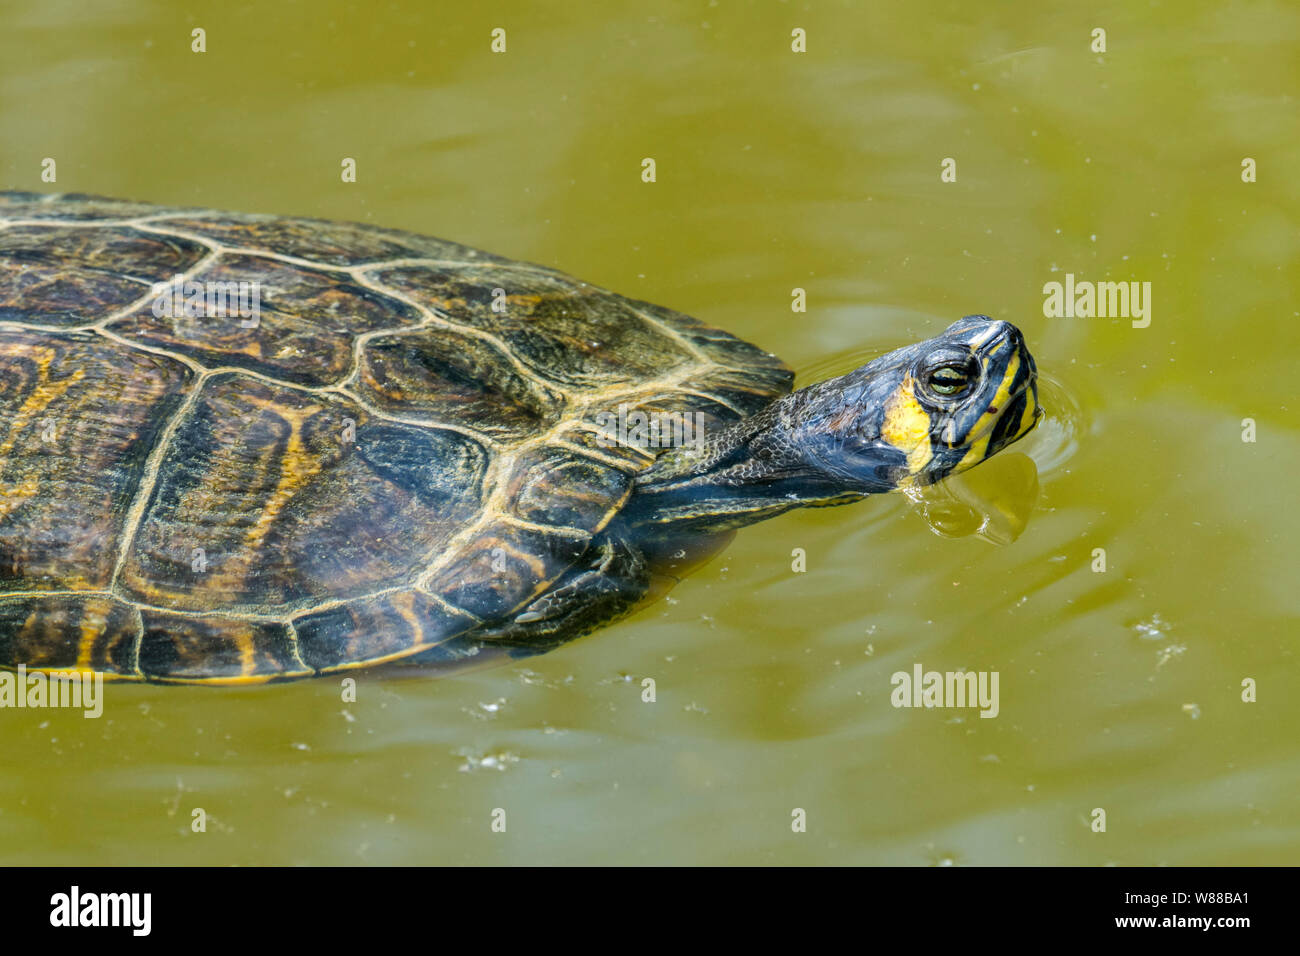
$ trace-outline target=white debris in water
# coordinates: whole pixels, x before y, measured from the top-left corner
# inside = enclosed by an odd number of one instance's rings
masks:
[[[465,757],[465,762],[457,769],[461,772],[475,772],[481,769],[493,770],[504,772],[521,759],[518,754],[508,751],[500,751],[492,753],[478,755],[463,749],[456,752],[458,756]]]
[[[1184,713],[1188,714],[1191,719],[1198,719],[1201,714],[1200,706],[1195,703],[1184,703],[1181,708]]]
[[[533,686],[541,686],[552,689],[572,684],[574,680],[573,675],[568,675],[563,678],[556,679],[528,669],[523,669],[516,674],[521,684]]]
[[[1156,668],[1159,669],[1165,665],[1168,661],[1180,656],[1187,650],[1186,645],[1178,644],[1171,644],[1161,650],[1158,654]]]
[[[1171,625],[1163,619],[1158,612],[1151,615],[1149,620],[1139,622],[1133,626],[1139,637],[1148,640],[1156,640],[1162,638],[1171,629]]]
[[[478,703],[477,707],[466,707],[461,710],[472,717],[481,720],[490,719],[498,715],[504,708],[507,702],[506,698],[500,697],[493,701]]]

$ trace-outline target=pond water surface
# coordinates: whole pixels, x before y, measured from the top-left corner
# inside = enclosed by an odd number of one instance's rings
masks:
[[[361,674],[356,702],[343,702],[335,679],[236,690],[112,685],[100,720],[65,711],[0,711],[0,861],[13,864],[503,863],[1282,864],[1300,859],[1300,695],[1297,691],[1297,377],[1300,227],[1300,10],[1289,4],[802,3],[551,4],[165,3],[9,4],[0,16],[0,182],[7,188],[88,192],[173,204],[363,221],[455,239],[693,314],[780,354],[809,383],[981,311],[1021,326],[1043,374],[1048,417],[978,492],[1021,479],[1039,492],[1015,541],[934,534],[922,506],[896,494],[841,508],[796,511],[742,531],[730,547],[640,614],[543,657],[437,680]],[[891,674],[924,670],[999,672],[999,712],[891,707]],[[1074,280],[1150,282],[1149,320],[1045,316],[1045,283]],[[357,159],[358,182],[340,182],[341,158]],[[44,157],[57,159],[57,184],[39,181]],[[492,28],[506,29],[507,52],[490,52]],[[206,29],[207,53],[189,51],[194,27]],[[807,312],[791,311],[793,288],[807,290]],[[791,52],[793,29],[806,30],[807,53]],[[641,181],[643,158],[656,159],[657,182]],[[507,833],[490,830],[495,808],[508,812]],[[189,827],[197,807],[208,813],[207,833]],[[643,678],[656,680],[657,701],[642,702]],[[1245,157],[1257,163],[1257,183],[1242,182]],[[794,809],[806,811],[807,832],[791,832]]]

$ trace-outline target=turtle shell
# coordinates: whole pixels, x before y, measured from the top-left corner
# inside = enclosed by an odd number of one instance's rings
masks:
[[[595,416],[619,408],[702,413],[715,421],[747,416],[789,390],[792,374],[776,357],[682,314],[613,294],[548,268],[507,260],[446,241],[365,225],[162,207],[86,196],[0,193],[0,666],[50,670],[89,669],[128,679],[232,683],[296,677],[370,665],[449,646],[472,651],[474,633],[495,628],[544,591],[579,558],[629,497],[633,475],[651,463],[653,452],[605,443]]]

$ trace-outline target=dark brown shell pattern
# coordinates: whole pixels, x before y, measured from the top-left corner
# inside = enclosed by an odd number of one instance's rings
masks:
[[[163,207],[83,196],[0,192],[0,668],[95,670],[138,681],[239,683],[308,676],[403,658],[470,640],[477,629],[507,620],[571,566],[627,499],[633,475],[651,462],[651,452],[603,443],[595,415],[622,406],[650,411],[699,411],[715,421],[749,415],[789,389],[791,374],[777,358],[682,314],[610,293],[548,268],[503,259],[442,240],[364,225]],[[261,292],[258,319],[157,314],[155,285],[178,278],[201,283],[249,283]]]

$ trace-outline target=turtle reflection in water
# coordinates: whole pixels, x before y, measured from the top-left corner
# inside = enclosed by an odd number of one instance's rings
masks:
[[[791,393],[792,372],[774,355],[674,311],[616,295],[544,267],[515,262],[437,239],[369,226],[163,207],[83,196],[0,193],[0,667],[97,670],[120,678],[189,683],[243,683],[323,674],[399,660],[444,666],[495,648],[522,655],[553,647],[628,613],[651,590],[651,559],[796,507],[841,504],[902,487],[920,487],[979,463],[1029,432],[1039,417],[1035,365],[1014,325],[968,315],[931,340],[889,353],[846,375]],[[689,447],[645,448],[611,442],[598,422],[616,408],[700,417],[705,437]],[[259,297],[256,315],[222,315],[220,296],[252,289]]]

